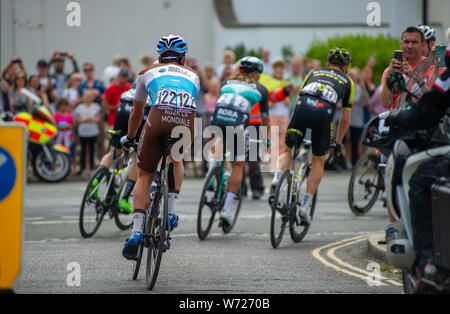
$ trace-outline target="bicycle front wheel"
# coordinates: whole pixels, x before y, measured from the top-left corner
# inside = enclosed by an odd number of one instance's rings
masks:
[[[160,189],[160,193],[155,196],[156,208],[147,221],[147,229],[149,233],[146,270],[146,283],[147,289],[152,290],[156,282],[160,268],[161,260],[164,249],[166,238],[169,231],[168,206],[168,197],[166,185],[162,184]]]
[[[95,234],[99,227],[107,210],[104,197],[107,187],[110,174],[108,168],[101,166],[93,173],[86,187],[82,200],[79,217],[79,229],[83,238],[90,238]]]
[[[290,219],[289,218],[289,205],[290,207],[289,193],[292,182],[291,174],[289,169],[285,169],[281,176],[276,188],[274,200],[272,204],[272,210],[270,230],[271,239],[271,243],[273,248],[277,248],[281,242],[284,234],[285,228]]]
[[[351,211],[357,216],[361,216],[366,214],[372,208],[376,201],[380,192],[379,184],[379,180],[383,180],[379,176],[377,167],[380,162],[380,156],[372,151],[366,153],[359,159],[354,168],[349,182],[348,193],[348,201]]]
[[[213,223],[220,202],[217,199],[218,194],[218,190],[221,179],[220,170],[220,166],[216,166],[209,174],[205,179],[203,189],[201,195],[198,209],[197,220],[197,233],[200,240],[205,240],[209,233]]]

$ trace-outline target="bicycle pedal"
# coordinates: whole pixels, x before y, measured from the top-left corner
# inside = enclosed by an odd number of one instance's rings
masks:
[[[170,238],[164,242],[163,249],[163,253],[170,249],[170,244],[171,246],[170,239]]]
[[[225,219],[221,218],[220,218],[219,222],[219,226],[217,227],[225,227],[229,226],[229,224]]]

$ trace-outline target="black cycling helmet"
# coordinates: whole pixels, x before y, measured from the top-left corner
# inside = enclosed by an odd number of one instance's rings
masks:
[[[264,66],[262,62],[259,58],[251,56],[249,56],[242,58],[239,62],[239,67],[241,72],[244,73],[248,73],[255,72],[262,73],[263,71]]]
[[[335,65],[342,66],[350,64],[352,60],[352,57],[348,50],[344,48],[340,47],[334,47],[336,48],[332,48],[328,54],[328,58],[327,59],[330,63]]]

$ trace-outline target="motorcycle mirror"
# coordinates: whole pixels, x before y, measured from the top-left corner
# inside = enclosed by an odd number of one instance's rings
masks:
[[[406,86],[405,80],[402,74],[397,72],[392,72],[387,75],[386,80],[387,85],[390,91],[397,94],[404,92],[405,92],[411,97],[418,99],[418,96],[407,89]]]
[[[390,91],[397,94],[402,92],[405,91],[405,86],[406,86],[404,78],[402,74],[397,72],[392,72],[387,75],[386,80],[387,85]]]

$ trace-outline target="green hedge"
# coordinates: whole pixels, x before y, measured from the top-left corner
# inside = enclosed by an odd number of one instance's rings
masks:
[[[244,43],[240,43],[233,46],[226,46],[225,50],[231,50],[235,53],[236,61],[239,60],[245,56],[254,56],[260,58],[260,53],[261,47],[254,49],[250,49],[246,47]]]
[[[370,56],[374,56],[376,61],[374,72],[374,82],[380,82],[383,71],[388,66],[393,55],[393,51],[400,48],[400,41],[391,37],[388,37],[381,34],[375,37],[362,34],[363,35],[348,35],[331,37],[324,41],[314,40],[305,54],[308,57],[320,60],[324,66],[327,61],[327,56],[330,49],[334,47],[343,47],[349,50],[353,59],[352,64],[362,69],[365,65]]]

